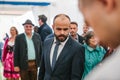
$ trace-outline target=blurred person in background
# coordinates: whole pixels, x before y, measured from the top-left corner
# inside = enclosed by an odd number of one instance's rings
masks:
[[[83,29],[82,37],[84,37],[89,30],[90,29],[88,25],[85,23],[84,22]]]
[[[34,32],[38,33],[38,26],[34,26]]]
[[[86,22],[93,28],[96,34],[103,43],[104,44],[110,47],[111,48],[115,49],[114,50],[111,56],[110,56],[103,61],[101,66],[98,66],[97,69],[96,69],[92,71],[93,73],[88,76],[89,77],[85,79],[88,80],[120,80],[120,69],[119,71],[120,67],[120,21],[119,23],[120,19],[120,0],[78,0],[78,5],[81,12],[82,12]]]
[[[82,36],[81,36],[77,33],[78,29],[78,24],[75,22],[71,22],[70,25],[70,35],[71,35],[73,39],[82,44],[83,44],[83,40],[84,40]]]
[[[42,48],[42,42],[39,34],[34,32],[32,32],[32,31],[34,27],[33,27],[34,25],[31,20],[27,19],[25,22],[24,24],[23,22],[24,30],[25,32],[18,35],[15,40],[14,58],[14,63],[15,69],[14,67],[15,71],[16,71],[20,72],[21,80],[37,80],[37,69],[40,65],[41,58]]]
[[[10,38],[6,38],[3,50],[2,57],[2,62],[4,70],[4,73],[3,74],[6,79],[7,77],[7,80],[19,80],[20,75],[19,72],[14,71],[14,52],[13,52],[15,41],[16,36],[18,33],[17,29],[15,27],[11,27],[10,30],[11,37]]]
[[[44,15],[39,15],[38,17],[39,19],[38,20],[40,27],[38,29],[38,33],[40,34],[42,42],[44,42],[45,38],[50,34],[52,34],[52,30],[48,24],[46,23],[47,21],[47,17]]]
[[[85,46],[85,65],[84,63],[85,67],[83,75],[83,78],[82,76],[83,80],[84,80],[84,77],[89,74],[89,73],[95,66],[101,62],[106,52],[104,48],[103,47],[99,45],[99,41],[97,37],[96,36],[93,31],[88,31],[84,37],[85,39],[84,48]]]

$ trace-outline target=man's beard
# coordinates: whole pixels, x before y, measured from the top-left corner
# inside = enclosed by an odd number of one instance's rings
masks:
[[[76,34],[73,32],[70,33],[71,36],[75,36]]]
[[[61,42],[63,42],[67,39],[68,35],[67,36],[63,35],[60,35],[58,36],[55,34],[56,39]],[[64,38],[59,38],[62,37]]]

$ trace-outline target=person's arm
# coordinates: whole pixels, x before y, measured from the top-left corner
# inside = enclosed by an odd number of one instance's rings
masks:
[[[6,39],[5,42],[2,53],[2,58],[1,56],[2,60],[1,58],[2,62],[3,64],[6,58],[7,52],[7,48],[8,40],[10,39]]]
[[[72,65],[72,71],[71,76],[71,80],[81,80],[84,70],[84,63],[85,59],[84,52],[84,48],[83,47],[79,48],[76,52],[76,53],[73,58]]]

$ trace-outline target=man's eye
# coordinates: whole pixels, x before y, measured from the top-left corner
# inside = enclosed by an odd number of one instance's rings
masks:
[[[57,30],[62,30],[59,28],[57,28]]]
[[[68,29],[69,28],[65,28],[64,31],[67,31]]]

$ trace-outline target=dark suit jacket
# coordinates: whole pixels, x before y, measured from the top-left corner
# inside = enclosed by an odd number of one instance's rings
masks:
[[[78,39],[79,43],[84,44],[84,38],[78,34],[76,35],[78,35]]]
[[[39,72],[39,80],[80,80],[82,76],[84,69],[84,58],[85,60],[84,52],[84,48],[74,40],[70,37],[66,43],[63,49],[58,58],[58,60],[57,60],[53,71],[52,71],[50,63],[50,53],[51,47],[53,43],[53,38],[49,39],[44,42],[44,45],[42,57],[41,66]]]
[[[43,42],[48,35],[52,33],[52,30],[46,23],[44,24],[38,28],[38,33],[40,34],[42,41]]]
[[[14,66],[19,66],[20,68],[20,69],[24,70],[28,68],[28,56],[27,52],[28,48],[27,50],[27,44],[26,40],[25,35],[24,33],[21,34],[16,37],[15,43],[14,56]],[[40,34],[34,33],[32,37],[33,42],[35,49],[36,63],[38,67],[40,65],[40,61],[42,50],[41,43],[42,45],[41,40],[41,39],[39,35]]]

